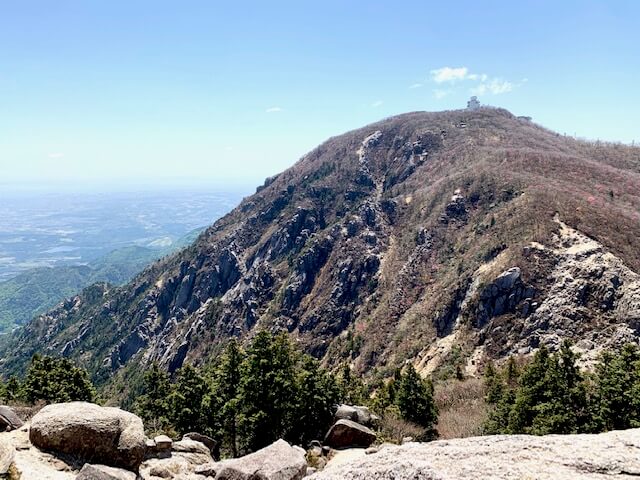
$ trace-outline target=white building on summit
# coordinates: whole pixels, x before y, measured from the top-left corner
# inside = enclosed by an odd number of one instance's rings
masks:
[[[480,109],[481,105],[476,96],[472,96],[468,102],[467,103],[467,109],[470,110],[475,110]]]

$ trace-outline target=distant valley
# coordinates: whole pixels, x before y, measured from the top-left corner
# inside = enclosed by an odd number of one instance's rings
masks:
[[[0,204],[0,333],[4,333],[26,322],[92,283],[101,282],[119,285],[128,281],[150,263],[192,243],[205,227],[232,208],[242,196],[240,192],[183,192],[163,193],[152,192],[135,195],[122,193],[112,194],[78,194],[4,195]]]

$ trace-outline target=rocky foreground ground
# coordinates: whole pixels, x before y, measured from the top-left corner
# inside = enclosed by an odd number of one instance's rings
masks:
[[[125,411],[83,403],[73,403],[48,406],[25,425],[5,407],[0,407],[0,425],[12,431],[0,432],[0,478],[31,480],[159,480],[166,479],[189,480],[299,480],[305,477],[317,480],[366,480],[563,479],[631,479],[640,477],[640,429],[611,432],[596,435],[492,436],[399,445],[384,444],[365,448],[333,449],[326,444],[338,440],[328,435],[324,446],[317,441],[307,450],[280,440],[261,450],[241,458],[217,461],[215,445],[206,436],[191,434],[176,442],[164,436],[146,439],[140,419]],[[343,426],[355,422],[343,419],[335,423]],[[363,439],[362,432],[349,438]],[[342,408],[347,413],[355,407]]]
[[[310,477],[317,480],[409,480],[516,479],[520,480],[531,479],[634,479],[640,477],[640,428],[594,435],[553,435],[536,437],[523,435],[479,437],[384,447],[374,454],[364,455],[341,464],[330,462],[324,470]]]

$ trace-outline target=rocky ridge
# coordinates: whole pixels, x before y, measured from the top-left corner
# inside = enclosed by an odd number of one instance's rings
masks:
[[[232,336],[247,338],[258,328],[287,330],[306,350],[330,366],[348,362],[356,371],[384,377],[408,359],[424,374],[436,371],[457,358],[471,375],[485,359],[530,352],[543,342],[553,349],[562,338],[570,338],[590,356],[604,346],[637,340],[640,335],[638,272],[640,268],[640,152],[638,148],[582,142],[560,136],[497,108],[483,110],[404,114],[328,140],[289,169],[270,179],[229,214],[205,231],[191,247],[150,267],[122,288],[96,284],[2,341],[0,366],[5,373],[20,371],[35,351],[71,357],[89,368],[96,381],[118,396],[136,370],[132,366],[158,362],[172,372],[186,362],[199,363]]]

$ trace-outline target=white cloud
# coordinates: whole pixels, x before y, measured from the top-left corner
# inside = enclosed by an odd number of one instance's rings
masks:
[[[64,153],[56,152],[58,153],[49,153],[47,158],[56,159],[64,157]]]
[[[476,85],[468,90],[474,95],[480,96],[489,94],[496,95],[507,93],[512,91],[527,81],[525,78],[519,83],[513,83],[502,78],[498,77],[492,77],[484,73],[471,73],[467,67],[446,67],[435,69],[430,71],[432,81],[438,84],[454,84],[461,81],[471,82]],[[454,91],[451,89],[437,89],[433,90],[434,97],[438,99],[443,98]]]
[[[274,113],[283,111],[283,109],[281,107],[275,106],[266,109],[266,113]]]
[[[453,82],[460,80],[463,80],[468,77],[468,71],[467,67],[459,67],[455,68],[449,67],[442,67],[442,68],[431,70],[431,74],[432,78],[436,83]]]
[[[475,87],[470,90],[472,94],[480,96],[489,93],[493,95],[497,95],[510,92],[513,90],[514,86],[511,82],[497,78],[495,78],[485,82],[484,82]]]
[[[466,79],[471,80],[479,80],[483,82],[485,82],[488,78],[489,77],[485,74],[471,74],[467,75]]]
[[[378,100],[371,104],[371,107],[376,108],[382,105],[384,101]]]
[[[424,85],[421,83],[415,83],[411,85],[408,87],[411,89],[421,88]]]

